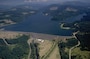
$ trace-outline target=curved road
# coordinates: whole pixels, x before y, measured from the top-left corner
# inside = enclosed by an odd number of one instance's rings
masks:
[[[30,38],[27,42],[29,46],[29,50],[30,48],[29,53],[27,59],[30,59],[31,51],[30,42]],[[4,39],[6,38],[2,38],[4,42],[7,46],[10,46],[10,44],[8,44],[8,42]]]
[[[69,59],[71,59],[71,52],[72,50],[80,45],[80,42],[78,40],[78,44],[69,49]]]
[[[69,49],[69,59],[71,59],[71,52],[72,50],[80,45],[80,41],[78,39],[78,44],[74,46]],[[76,40],[78,38],[75,36],[79,31],[75,32],[74,31],[73,35]]]

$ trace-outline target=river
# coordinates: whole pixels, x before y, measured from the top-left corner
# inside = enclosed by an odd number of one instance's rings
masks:
[[[55,35],[68,36],[72,35],[72,32],[74,31],[70,30],[64,30],[60,28],[60,23],[59,25],[60,21],[53,21],[51,20],[51,16],[47,16],[43,15],[43,13],[42,12],[38,12],[38,13],[31,16],[27,17],[21,22],[17,24],[7,26],[3,27],[5,30],[14,31],[18,31],[29,32],[42,33]],[[77,20],[78,18],[79,20],[81,16],[75,16],[77,17],[70,18],[63,22],[65,22],[73,22]],[[69,20],[70,21],[68,21],[68,20]]]

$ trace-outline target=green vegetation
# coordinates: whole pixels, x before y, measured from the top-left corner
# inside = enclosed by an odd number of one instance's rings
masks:
[[[76,35],[78,39],[81,43],[81,50],[89,50],[90,52],[90,38],[89,40],[90,34],[90,11],[88,11],[86,16],[85,16],[81,19],[82,20],[75,23],[77,23],[76,28],[79,32],[77,35],[76,33]]]
[[[82,32],[84,33],[81,32],[76,35],[78,39],[79,41],[80,39],[81,45],[81,50],[89,50],[90,52],[90,41],[89,36],[90,38],[90,33],[86,33]]]
[[[38,44],[33,42],[31,44],[30,42],[31,52],[30,58],[33,59],[40,59],[39,54],[38,48]]]
[[[58,13],[56,16],[52,16],[54,17],[50,20],[64,20],[68,18],[73,17],[79,15],[79,13],[78,12],[74,12],[65,11],[61,12],[60,16]]]
[[[76,38],[72,38],[70,39],[66,39],[66,42],[62,42],[64,41],[58,43],[59,51],[60,49],[61,58],[64,59],[68,59],[69,57],[68,53],[69,55],[69,49],[74,46],[78,43],[78,40],[74,39]]]
[[[40,43],[44,44],[42,42],[37,42],[34,40],[32,40],[31,44],[30,42],[31,51],[30,58],[33,59],[48,59],[56,47],[58,50],[58,42],[57,44],[58,40],[57,42],[55,41],[51,41],[52,43],[52,45],[50,49],[49,50],[47,47],[48,51],[42,51],[46,53],[42,56],[40,56],[39,52],[40,52],[39,48],[40,50],[39,45],[39,43]],[[45,48],[40,48],[43,49]],[[58,53],[58,55],[59,55],[59,54]],[[56,57],[56,56],[55,55],[55,57]]]
[[[4,41],[2,41],[4,40],[0,38],[0,46],[1,46],[5,45]]]
[[[78,47],[72,50],[72,59],[90,59],[90,52],[88,51],[83,51],[79,48],[81,47]]]
[[[16,39],[10,39],[12,40],[7,39],[7,41],[10,45],[11,46],[3,45],[0,44],[0,58],[5,59],[26,59],[29,51],[29,46],[28,48],[27,40],[30,38],[28,36],[24,35]],[[0,42],[2,42],[1,39]],[[14,43],[14,41],[15,41],[15,42]]]
[[[75,48],[75,49],[72,50],[72,59],[90,59],[90,37],[89,39],[90,35],[90,11],[87,11],[86,14],[88,15],[83,16],[83,18],[79,21],[73,22],[75,23],[69,24],[72,26],[69,26],[74,28],[76,29],[74,30],[79,32],[75,35],[80,42],[80,46]],[[60,52],[62,56],[62,58],[68,59],[66,58],[68,58],[68,54],[64,51],[67,51],[70,49],[67,49],[67,46],[68,44],[61,42],[59,47],[61,47],[61,51]],[[66,24],[65,26],[67,26]],[[75,42],[75,41],[74,40],[74,42]],[[69,41],[69,43],[70,43],[70,42]],[[64,47],[64,48],[63,49],[63,47]],[[65,50],[65,49],[66,49],[67,50]],[[63,52],[64,52],[64,53],[63,54]]]

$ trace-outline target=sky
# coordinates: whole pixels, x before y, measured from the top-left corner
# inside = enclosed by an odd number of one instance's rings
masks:
[[[89,1],[90,3],[90,0],[38,0],[41,1]],[[23,0],[0,0],[1,1],[25,1]],[[30,0],[33,1],[38,1],[36,0]]]
[[[60,2],[73,1],[77,1],[86,2],[90,2],[90,0],[0,0],[0,4],[18,4],[28,2],[26,1],[33,2],[31,1],[36,2],[48,2],[46,3],[51,2]]]

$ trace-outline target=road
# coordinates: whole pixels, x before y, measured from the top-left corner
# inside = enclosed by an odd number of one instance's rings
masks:
[[[12,32],[15,33],[13,32],[22,34],[31,35],[29,36],[35,39],[41,39],[52,40],[58,38],[59,40],[63,40],[69,38],[73,38],[73,36],[64,36],[52,35],[39,33],[27,32],[14,31],[0,31],[5,33],[10,32],[8,33]],[[31,50],[30,45],[30,38],[27,42],[29,46],[30,50],[29,51],[28,58],[26,59],[30,59]],[[3,39],[6,44],[9,45],[6,41],[7,40]],[[71,57],[71,52],[69,53],[70,55]],[[71,47],[70,52],[72,49]]]
[[[31,38],[30,40],[29,38],[27,42],[29,46],[29,51],[28,58],[26,59],[30,59],[31,51],[30,42]],[[4,39],[6,38],[2,38],[4,42],[7,46],[10,46],[10,44],[8,44],[8,42]]]
[[[30,37],[27,42],[29,46],[29,51],[28,58],[26,59],[30,59],[31,53],[31,47],[30,43],[32,43],[32,41],[36,38],[34,38],[30,36]],[[36,58],[37,59],[37,55]]]
[[[29,38],[27,42],[29,46],[29,51],[28,58],[26,59],[30,59],[31,51],[30,43],[30,39]]]
[[[80,42],[75,35],[80,31],[76,31],[78,32],[74,32],[73,35],[75,38],[76,39],[78,40],[78,44],[74,46],[69,49],[69,59],[71,59],[71,56],[72,50],[80,45]]]
[[[78,44],[69,49],[69,59],[71,59],[71,52],[72,50],[80,45],[80,42],[78,40]]]
[[[6,38],[2,38],[4,42],[7,46],[10,46],[10,44],[8,44],[8,42],[4,39]]]

